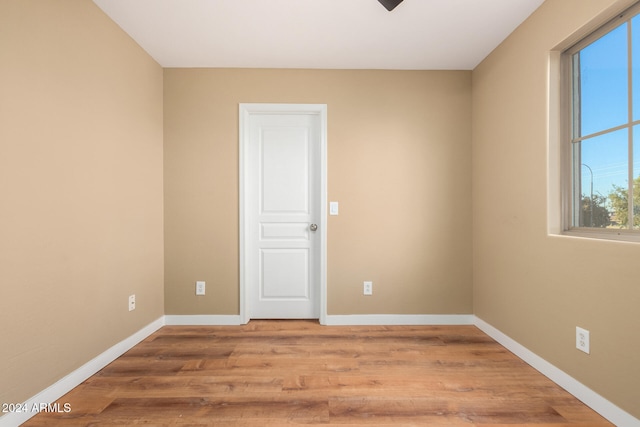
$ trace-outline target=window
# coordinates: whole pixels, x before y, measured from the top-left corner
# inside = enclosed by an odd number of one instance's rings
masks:
[[[600,231],[613,234],[640,234],[640,9],[637,5],[564,53],[565,68],[568,72],[566,90],[570,106],[568,133],[569,145],[567,166],[570,170],[570,180],[566,194],[568,200],[567,222],[569,230],[582,231]]]

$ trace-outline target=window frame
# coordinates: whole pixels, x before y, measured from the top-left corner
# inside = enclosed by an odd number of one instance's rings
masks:
[[[640,1],[633,5],[600,26],[563,51],[560,56],[560,71],[561,103],[560,108],[563,116],[561,122],[561,171],[562,189],[561,193],[562,225],[563,234],[571,236],[580,237],[640,242],[640,229],[633,229],[633,197],[628,197],[629,201],[628,212],[632,212],[624,229],[575,226],[576,218],[579,213],[577,208],[582,192],[576,192],[576,187],[581,185],[576,182],[576,169],[580,164],[576,166],[577,158],[574,154],[574,144],[623,129],[628,129],[627,152],[626,160],[628,164],[627,193],[632,196],[633,182],[635,178],[633,168],[633,127],[640,125],[640,119],[633,121],[633,84],[640,86],[640,79],[634,82],[632,73],[633,67],[631,52],[633,48],[631,44],[631,32],[627,30],[627,38],[628,48],[627,119],[625,124],[606,129],[602,129],[589,135],[574,138],[576,124],[574,110],[574,106],[581,101],[575,99],[573,71],[573,55],[595,42],[628,21],[633,31],[640,31],[640,25],[635,28],[630,24],[634,17],[640,14]],[[636,141],[636,145],[640,147],[640,141]]]

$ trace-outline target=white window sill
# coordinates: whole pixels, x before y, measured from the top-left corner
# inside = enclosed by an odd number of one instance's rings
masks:
[[[619,229],[602,229],[580,228],[573,228],[569,230],[566,230],[561,234],[572,237],[618,241],[640,243],[640,231]]]

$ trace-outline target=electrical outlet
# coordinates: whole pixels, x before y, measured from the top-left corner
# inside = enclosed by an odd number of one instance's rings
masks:
[[[129,311],[131,311],[135,310],[136,306],[136,300],[135,293],[134,295],[130,295],[128,299],[128,307]]]
[[[579,350],[584,352],[588,354],[590,353],[590,333],[589,331],[579,327],[576,327],[576,348]]]
[[[373,283],[370,281],[365,281],[363,285],[363,294],[369,296],[373,294]]]
[[[201,296],[201,295],[205,295],[205,291],[206,283],[203,281],[197,281],[196,284],[196,295]]]

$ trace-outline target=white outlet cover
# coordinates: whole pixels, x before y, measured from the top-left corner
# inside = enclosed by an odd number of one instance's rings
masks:
[[[373,288],[372,290],[373,283],[370,281],[365,281],[363,285],[363,291],[364,295],[372,295],[373,293]]]
[[[128,305],[129,311],[131,311],[135,310],[135,306],[136,302],[135,299],[135,295],[130,295],[128,299]]]
[[[590,354],[590,332],[587,330],[576,326],[576,348],[581,351],[585,352],[586,354]]]
[[[203,281],[197,281],[196,284],[196,295],[205,295],[206,283]]]

